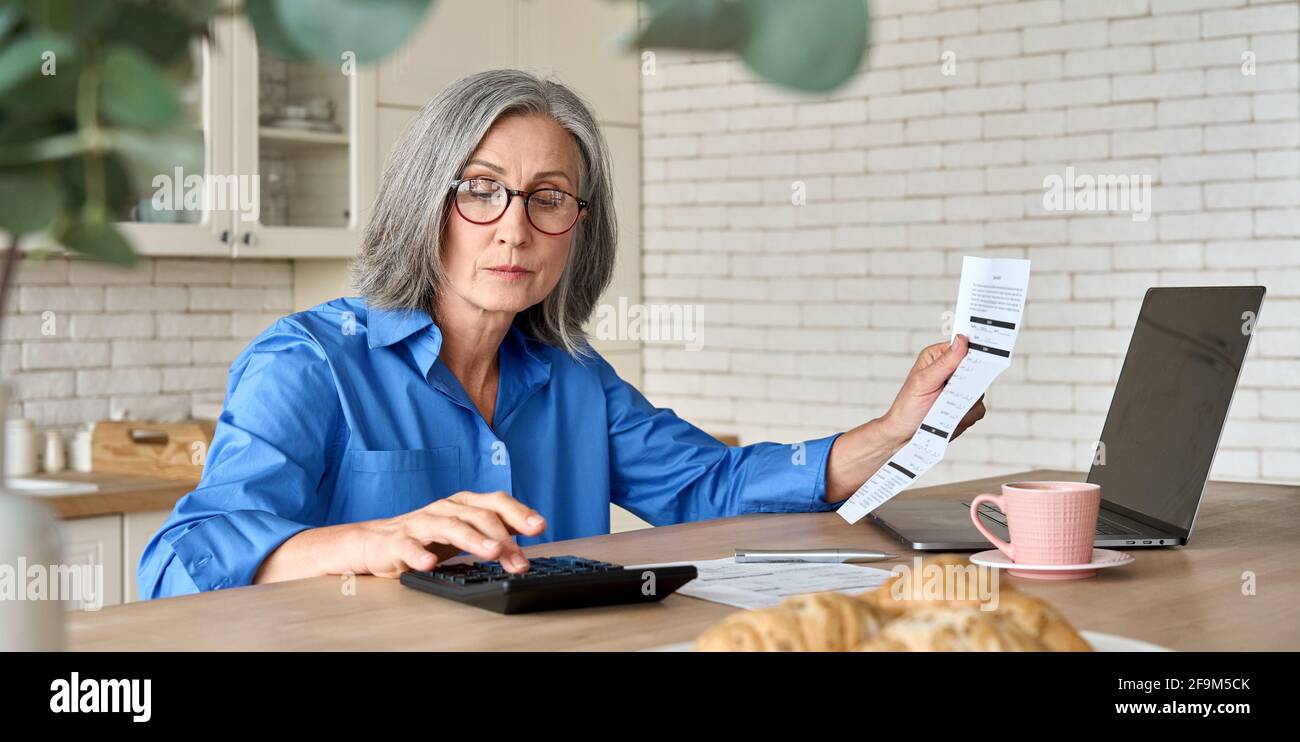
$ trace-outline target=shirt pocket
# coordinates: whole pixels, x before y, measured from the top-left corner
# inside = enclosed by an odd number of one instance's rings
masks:
[[[416,510],[459,491],[459,459],[457,446],[447,446],[427,449],[387,450],[353,450],[348,453],[349,493],[340,510],[341,520],[350,521],[391,517]]]

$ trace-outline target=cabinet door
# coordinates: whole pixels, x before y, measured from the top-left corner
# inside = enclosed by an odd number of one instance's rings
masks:
[[[444,87],[467,74],[490,69],[512,67],[516,65],[516,3],[512,0],[435,1],[420,27],[397,52],[379,64],[377,100],[381,104],[421,108]]]
[[[171,514],[171,510],[150,511],[126,513],[122,514],[123,603],[135,602],[139,599],[136,579],[138,567],[145,548],[150,540],[158,531]]]
[[[594,347],[603,354],[619,351],[639,352],[641,339],[626,336],[622,331],[615,337],[603,337],[597,333],[602,312],[610,312],[621,321],[626,312],[620,306],[630,307],[641,302],[640,198],[640,142],[639,129],[625,126],[601,124],[610,151],[614,206],[619,227],[616,260],[613,279],[600,301],[600,309],[588,323],[588,332],[592,335]]]
[[[232,171],[230,118],[231,104],[231,69],[230,44],[234,21],[231,13],[224,13],[212,20],[210,40],[193,42],[191,52],[194,75],[179,91],[187,122],[203,135],[203,163],[202,172],[187,172],[178,167],[169,172],[156,173],[153,190],[120,216],[118,226],[139,254],[185,256],[228,256],[230,252],[232,212],[222,198],[208,198],[204,195],[223,196]]]
[[[377,166],[374,160],[375,93],[373,67],[349,62],[283,61],[263,52],[257,45],[255,34],[246,20],[240,19],[232,29],[233,132],[235,173],[258,178],[256,209],[231,214],[235,257],[351,257],[355,252],[364,225],[360,213],[372,197]]]
[[[123,582],[122,545],[122,523],[120,515],[112,515],[70,519],[61,522],[63,539],[63,564],[75,567],[78,573],[94,575],[94,589],[102,591],[102,606],[119,605],[122,601]],[[93,597],[87,593],[83,592],[66,603],[66,607],[71,610],[82,608],[84,603],[75,598]],[[98,576],[102,574],[102,584]]]
[[[377,193],[382,175],[388,164],[388,158],[397,142],[409,123],[418,115],[419,109],[381,104],[376,107],[375,166],[376,171],[375,188]],[[363,210],[363,217],[368,219],[370,203]]]
[[[576,90],[590,102],[600,122],[639,126],[640,58],[636,51],[622,49],[614,40],[635,31],[638,21],[638,3],[603,0],[547,0],[543,2],[521,2],[518,7],[520,36],[518,46],[520,67],[546,75],[553,76]]]

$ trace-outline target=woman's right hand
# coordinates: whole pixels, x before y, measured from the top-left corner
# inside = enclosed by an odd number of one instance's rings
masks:
[[[528,561],[513,538],[514,533],[535,536],[545,530],[546,522],[540,514],[501,491],[481,493],[463,491],[434,502],[418,510],[391,518],[366,521],[354,524],[359,541],[353,573],[393,578],[408,570],[426,571],[464,551],[484,560],[499,560],[503,568],[512,573],[527,572]]]

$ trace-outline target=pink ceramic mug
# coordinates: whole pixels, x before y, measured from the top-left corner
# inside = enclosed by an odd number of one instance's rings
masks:
[[[1023,482],[1002,485],[1002,497],[984,493],[972,499],[970,515],[975,527],[1000,551],[1015,563],[1041,565],[1087,564],[1091,562],[1100,501],[1100,485],[1072,482]],[[1005,515],[1012,543],[1008,543],[993,535],[981,522],[977,509],[985,502],[995,504]]]

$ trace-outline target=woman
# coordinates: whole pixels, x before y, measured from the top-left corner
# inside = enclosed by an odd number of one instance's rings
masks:
[[[521,545],[608,533],[610,501],[657,525],[744,513],[827,511],[849,496],[909,439],[967,350],[964,338],[924,349],[887,414],[852,430],[795,446],[767,443],[729,448],[670,412],[653,407],[587,345],[582,328],[610,279],[616,249],[607,150],[590,109],[569,89],[520,71],[498,70],[463,78],[427,104],[390,157],[353,272],[360,297],[342,298],[281,319],[255,339],[232,364],[225,404],[199,486],[182,499],[143,555],[138,576],[144,598],[329,574],[398,575],[406,569],[427,570],[462,551],[525,572]],[[977,404],[960,429],[983,416]]]

